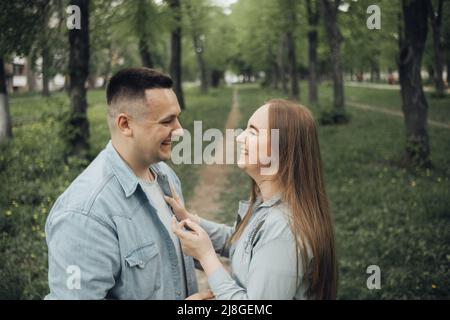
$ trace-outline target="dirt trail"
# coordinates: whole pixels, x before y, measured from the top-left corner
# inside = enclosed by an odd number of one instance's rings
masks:
[[[194,190],[193,195],[187,206],[191,213],[195,213],[204,218],[214,220],[218,219],[213,215],[220,210],[219,199],[220,196],[226,187],[230,166],[222,164],[214,164],[210,165],[204,164],[199,171],[199,180]],[[238,92],[236,88],[234,88],[233,93],[232,106],[225,124],[225,129],[233,129],[237,127],[240,115],[238,101]],[[199,287],[199,291],[203,291],[209,288],[205,273],[201,271],[196,270]],[[223,159],[222,163],[225,163],[223,152],[218,152],[214,155],[216,159]],[[234,150],[227,150],[227,152],[234,152]],[[224,140],[219,142],[224,144]]]

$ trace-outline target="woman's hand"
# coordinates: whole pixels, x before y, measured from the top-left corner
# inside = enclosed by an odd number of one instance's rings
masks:
[[[213,292],[208,290],[209,291],[199,292],[194,294],[186,298],[185,300],[210,300],[214,299],[215,296],[214,296]]]
[[[175,234],[180,238],[182,248],[184,253],[200,261],[205,260],[209,257],[213,255],[215,256],[215,252],[211,241],[207,232],[196,223],[189,219],[184,220],[178,223],[174,217],[172,223],[172,229]],[[185,228],[189,228],[191,231],[186,230]]]
[[[186,209],[182,201],[176,192],[175,187],[174,189],[170,183],[170,187],[172,194],[173,197],[164,196],[165,201],[170,205],[178,221],[189,219],[199,224],[200,220],[198,216],[196,215],[190,214]]]

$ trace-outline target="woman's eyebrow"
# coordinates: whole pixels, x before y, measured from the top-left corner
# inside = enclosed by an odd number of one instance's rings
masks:
[[[249,124],[249,128],[256,130],[258,132],[259,132],[258,128],[256,128],[253,124]]]

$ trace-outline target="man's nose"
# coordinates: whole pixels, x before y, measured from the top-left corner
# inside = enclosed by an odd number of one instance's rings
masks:
[[[183,129],[180,123],[178,117],[175,122],[175,126],[174,126],[173,130],[178,130],[182,129],[181,130]]]

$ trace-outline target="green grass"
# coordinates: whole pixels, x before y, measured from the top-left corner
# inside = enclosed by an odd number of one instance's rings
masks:
[[[337,247],[340,271],[339,299],[358,299],[449,298],[450,260],[450,228],[449,224],[450,210],[450,135],[448,129],[429,128],[431,144],[431,158],[435,166],[433,170],[410,172],[395,165],[401,157],[404,146],[404,126],[403,119],[377,113],[348,108],[352,120],[348,125],[318,127],[328,194],[335,222]],[[230,223],[235,220],[238,200],[247,198],[249,191],[249,178],[238,169],[233,168],[226,190],[220,197],[222,210],[218,215],[218,220]],[[263,90],[255,86],[247,86],[240,89],[240,109],[243,114],[240,126],[244,127],[249,116],[270,97],[284,97],[282,93],[270,90]],[[366,286],[366,268],[373,264],[381,266],[382,290],[368,290]],[[324,106],[327,102],[329,87],[320,87],[320,105]],[[380,101],[385,101],[384,91],[374,90],[370,93]],[[436,101],[430,100],[430,109],[435,108]],[[315,105],[312,109],[317,116],[319,109]]]
[[[345,92],[347,101],[357,102],[392,110],[402,112],[401,105],[401,98],[400,91],[395,90],[373,89],[367,88],[345,87]],[[428,114],[429,119],[450,124],[450,95],[447,94],[444,98],[436,98],[430,91],[425,93],[429,105]]]

